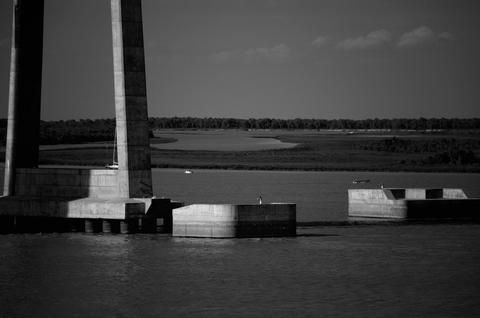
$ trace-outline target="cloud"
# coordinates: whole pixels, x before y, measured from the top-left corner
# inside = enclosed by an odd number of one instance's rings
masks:
[[[397,47],[411,47],[423,45],[437,42],[438,40],[445,41],[449,41],[453,40],[453,35],[448,32],[444,32],[437,34],[430,28],[426,26],[421,26],[411,31],[404,33],[400,38],[397,43]]]
[[[319,48],[325,46],[328,42],[328,37],[324,36],[319,36],[314,40],[313,40],[311,44],[315,47]]]
[[[282,63],[287,62],[291,55],[291,50],[286,44],[280,44],[269,48],[258,48],[240,49],[225,51],[218,52],[209,56],[210,61],[217,64],[230,63],[228,62],[247,64],[261,63],[265,62],[272,63]]]
[[[438,35],[438,39],[442,40],[449,41],[453,40],[454,38],[452,34],[448,32],[443,32]]]
[[[436,37],[435,33],[428,27],[424,26],[421,26],[409,32],[404,33],[400,38],[397,43],[397,47],[410,47],[433,42],[435,41]]]
[[[344,49],[348,50],[355,49],[366,49],[378,47],[384,45],[392,40],[392,34],[388,31],[384,29],[373,31],[366,35],[355,38],[349,38],[342,41],[338,43],[338,47]]]

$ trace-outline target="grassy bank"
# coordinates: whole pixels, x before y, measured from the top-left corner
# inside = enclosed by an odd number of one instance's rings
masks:
[[[434,172],[480,172],[480,133],[469,133],[417,134],[413,133],[405,134],[396,137],[386,134],[359,133],[351,134],[346,133],[324,134],[306,131],[293,133],[271,132],[273,136],[284,142],[298,143],[296,147],[288,149],[253,151],[201,151],[152,149],[152,166],[162,168],[217,169],[282,170],[305,170],[324,171],[328,170],[365,171],[411,171]],[[42,164],[103,165],[111,161],[111,149],[83,149],[64,149],[41,151],[40,158]],[[158,142],[152,139],[152,143]]]

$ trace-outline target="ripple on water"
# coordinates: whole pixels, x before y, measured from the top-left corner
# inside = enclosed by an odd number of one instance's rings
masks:
[[[391,225],[302,227],[297,238],[227,239],[223,240],[195,239],[182,239],[153,235],[88,235],[84,234],[20,235],[0,235],[2,258],[0,265],[0,316],[102,316],[155,317],[160,316],[193,317],[213,316],[262,317],[274,315],[280,317],[329,315],[334,316],[447,316],[479,316],[480,270],[478,266],[480,259],[480,224],[417,224],[413,225]]]

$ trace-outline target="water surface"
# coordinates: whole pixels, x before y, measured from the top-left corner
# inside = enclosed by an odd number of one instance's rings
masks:
[[[454,224],[426,225],[387,225],[301,228],[297,238],[237,239],[176,239],[159,235],[136,235],[128,236],[75,234],[49,235],[0,235],[0,247],[2,254],[0,265],[0,317],[323,317],[478,317],[480,313],[480,245],[480,224]]]
[[[349,188],[378,188],[382,184],[387,187],[454,188],[463,188],[470,197],[480,197],[480,174],[436,173],[403,173],[381,172],[339,172],[241,171],[217,170],[194,170],[192,174],[186,174],[180,169],[153,169],[154,195],[168,197],[188,204],[197,203],[257,203],[256,199],[260,194],[265,202],[291,202],[297,204],[297,221],[347,221],[348,201],[347,192]],[[369,179],[371,183],[355,185],[351,183],[355,179]]]
[[[2,258],[0,265],[0,317],[294,317],[480,317],[480,224],[405,224],[299,227],[295,238],[231,239],[183,239],[160,235],[28,234],[0,235]],[[346,192],[354,178],[371,178],[372,186],[381,182],[388,186],[409,187],[462,187],[471,195],[480,196],[480,174],[365,173],[335,172],[195,171],[190,176],[176,169],[154,169],[153,176],[155,193],[192,203],[199,202],[224,202],[253,203],[260,192],[266,201],[288,201],[298,203],[297,214],[299,221],[346,220]]]

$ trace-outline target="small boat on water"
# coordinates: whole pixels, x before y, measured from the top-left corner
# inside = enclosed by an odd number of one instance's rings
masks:
[[[369,183],[370,181],[370,179],[356,179],[351,182],[354,184],[362,184]]]
[[[184,173],[187,174],[191,174],[194,172],[190,170],[185,170]]]

